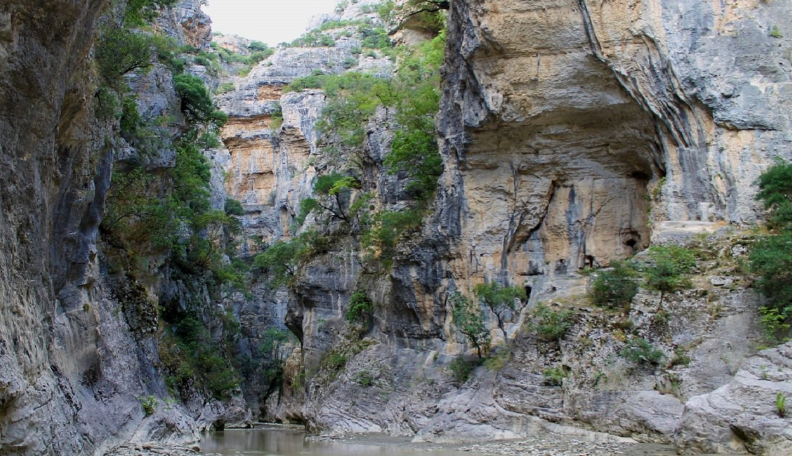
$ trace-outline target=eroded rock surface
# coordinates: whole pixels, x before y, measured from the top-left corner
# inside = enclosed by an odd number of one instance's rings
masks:
[[[781,412],[777,403],[778,396],[787,399],[792,395],[792,386],[789,375],[792,368],[792,346],[787,344],[771,349],[765,350],[745,362],[729,383],[709,393],[693,397],[687,403],[676,437],[677,451],[682,454],[733,454],[747,451],[754,454],[785,455],[792,453],[792,429],[786,412]]]
[[[169,396],[158,367],[156,302],[150,296],[187,306],[187,297],[210,303],[205,285],[177,280],[116,284],[96,240],[114,159],[123,162],[136,156],[130,145],[106,145],[107,125],[94,124],[92,76],[86,65],[97,20],[106,0],[8,1],[0,5],[0,303],[0,453],[71,454],[136,450],[127,442],[175,445],[194,440],[202,427],[249,423],[252,410],[271,420],[304,421],[311,429],[332,433],[377,432],[437,442],[513,439],[553,433],[606,443],[672,440],[683,453],[791,453],[791,425],[778,410],[775,398],[791,396],[789,344],[757,353],[759,298],[736,267],[750,241],[732,237],[724,226],[754,223],[760,214],[751,184],[775,155],[790,156],[790,54],[790,1],[734,0],[721,4],[694,1],[456,0],[450,3],[442,105],[437,121],[445,170],[433,207],[422,228],[397,247],[392,269],[374,276],[361,261],[354,234],[345,235],[305,265],[289,291],[254,283],[250,298],[237,293],[216,305],[239,319],[243,333],[236,344],[252,357],[259,357],[263,331],[273,326],[290,328],[302,343],[287,361],[282,392],[261,400],[267,388],[252,380],[228,402],[208,402],[197,394],[182,405],[160,404],[146,417],[139,396]],[[235,83],[219,102],[230,117],[221,134],[226,148],[208,152],[213,163],[212,208],[222,209],[227,196],[243,203],[243,256],[255,256],[267,243],[289,238],[302,199],[311,196],[315,177],[343,166],[324,146],[316,126],[327,97],[320,89],[285,94],[285,85],[318,69],[331,75],[354,69],[390,76],[394,62],[354,52],[362,39],[345,26],[334,31],[334,46],[280,49]],[[624,313],[591,308],[584,298],[589,281],[579,271],[639,254],[651,243],[690,243],[696,236],[718,248],[699,262],[693,289],[663,298],[643,290]],[[454,374],[453,363],[477,359],[452,323],[449,295],[492,280],[524,287],[529,299],[506,318],[504,337],[487,314],[497,352],[467,380]],[[382,108],[368,124],[360,159],[360,181],[375,192],[369,211],[404,208],[404,177],[385,173],[395,113]],[[157,29],[200,50],[209,47],[211,27],[197,0],[185,0],[163,17]],[[167,68],[158,66],[128,82],[137,93],[140,115],[153,117],[179,111]],[[538,303],[574,312],[574,321],[563,338],[542,340],[530,325]],[[662,363],[631,362],[620,355],[630,337],[648,339],[667,357]],[[361,288],[377,306],[370,320],[352,325],[344,318],[350,295]],[[369,1],[359,1],[315,22],[376,18]],[[157,170],[172,168],[176,152],[164,149],[145,166]],[[427,37],[407,30],[399,39],[413,43]],[[162,135],[175,136],[184,120],[178,118]],[[187,70],[209,80],[206,68],[195,64]]]
[[[195,441],[202,424],[182,405],[162,405],[169,394],[158,368],[156,310],[140,293],[144,288],[138,284],[115,285],[98,238],[114,160],[125,161],[135,154],[124,141],[113,142],[112,123],[97,116],[99,78],[89,62],[99,20],[109,1],[62,1],[4,2],[0,7],[0,56],[0,180],[4,186],[0,195],[0,272],[0,296],[4,305],[0,311],[0,454],[99,454],[123,442],[156,440],[169,445]],[[179,103],[168,71],[157,65],[149,73],[127,81],[138,96],[140,113],[146,118],[175,113],[175,130],[179,127]],[[198,1],[186,0],[157,23],[165,33],[202,47],[211,31]],[[146,165],[152,169],[173,167],[174,151],[163,150]],[[159,402],[152,416],[146,418],[139,396],[154,395]],[[162,129],[161,135],[167,139],[175,132]]]
[[[699,398],[728,383],[758,345],[757,295],[734,281],[738,276],[708,260],[694,290],[668,299],[661,307],[653,294],[640,294],[625,317],[610,317],[583,305],[588,282],[578,271],[636,255],[653,243],[686,243],[698,236],[720,240],[720,255],[733,261],[746,252],[721,229],[726,225],[752,223],[759,216],[751,185],[775,154],[789,154],[789,118],[781,107],[788,102],[789,73],[783,33],[770,34],[780,13],[792,9],[789,3],[732,2],[719,8],[698,2],[665,3],[650,1],[598,5],[587,1],[523,2],[474,0],[451,2],[441,111],[437,119],[445,167],[432,216],[426,219],[422,236],[402,245],[390,277],[366,286],[378,309],[365,336],[383,344],[356,349],[344,367],[309,391],[304,413],[313,427],[328,431],[412,433],[423,440],[446,441],[525,437],[538,431],[601,434],[663,442],[694,421],[690,413]],[[508,317],[505,326],[512,341],[511,356],[502,369],[477,369],[469,383],[457,386],[447,368],[454,356],[468,352],[463,338],[454,331],[447,299],[454,290],[470,293],[474,284],[496,280],[526,288],[530,298],[523,310]],[[314,342],[307,350],[331,355],[350,345],[338,324],[352,269],[336,268],[327,256],[308,268],[305,296],[321,306],[294,316],[304,342]],[[540,302],[573,308],[578,313],[574,326],[560,343],[540,342],[527,329],[530,311]],[[654,341],[669,356],[686,351],[691,363],[664,367],[634,366],[619,355],[629,335]],[[413,358],[426,363],[406,381],[392,381],[378,369],[370,386],[366,363],[396,357],[405,347],[418,352]],[[400,409],[401,403],[427,390],[442,396],[417,408]],[[547,382],[544,372],[553,367],[568,373],[562,389]],[[700,432],[715,443],[735,440],[732,436]],[[504,341],[498,332],[492,332],[496,343]],[[350,394],[354,383],[364,387]],[[328,324],[316,326],[317,316]]]

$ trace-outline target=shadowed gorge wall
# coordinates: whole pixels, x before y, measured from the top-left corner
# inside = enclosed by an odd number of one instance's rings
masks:
[[[0,10],[0,134],[1,162],[0,270],[3,278],[0,284],[0,343],[3,368],[0,383],[0,409],[3,413],[0,450],[7,453],[80,453],[91,449],[91,437],[76,433],[76,425],[70,421],[80,409],[68,380],[73,369],[90,367],[91,342],[96,341],[92,317],[81,317],[82,303],[65,300],[72,286],[91,282],[89,268],[108,178],[108,151],[102,143],[101,131],[90,124],[90,72],[85,65],[92,42],[96,21],[107,1],[63,1],[4,2]],[[59,16],[49,14],[56,8]]]
[[[151,396],[160,405],[169,394],[160,366],[157,337],[159,315],[154,297],[142,282],[119,280],[117,258],[109,261],[107,251],[119,251],[99,234],[115,160],[129,161],[134,152],[119,134],[120,105],[107,114],[107,75],[96,61],[94,44],[101,23],[104,32],[121,26],[115,22],[127,4],[85,0],[5,2],[0,6],[0,203],[0,301],[0,451],[4,454],[100,454],[134,437],[166,444],[193,441],[197,438],[196,418],[181,404],[149,413],[141,407],[140,397]],[[140,111],[150,118],[167,112],[177,101],[170,72],[157,63],[152,70],[125,80],[126,94],[140,95]],[[198,21],[205,28],[195,36],[208,35],[208,21],[196,1],[184,0],[158,23],[174,33]],[[163,298],[179,300],[189,291],[199,303],[204,297],[185,286],[183,280],[173,282],[166,268],[153,283],[164,286]],[[175,151],[158,151],[151,168],[173,168]],[[222,408],[205,402],[196,409],[210,424]]]

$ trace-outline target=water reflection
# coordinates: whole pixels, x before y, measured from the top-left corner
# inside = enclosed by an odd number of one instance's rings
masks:
[[[266,426],[260,428],[244,430],[231,430],[212,432],[205,436],[201,444],[201,451],[205,454],[234,455],[285,455],[289,456],[312,455],[428,455],[453,454],[460,454],[446,450],[421,450],[411,447],[409,443],[371,444],[351,443],[340,441],[309,440],[303,430],[287,428]]]

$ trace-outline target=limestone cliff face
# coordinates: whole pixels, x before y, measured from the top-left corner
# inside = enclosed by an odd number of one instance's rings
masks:
[[[177,42],[187,44],[199,49],[205,49],[209,47],[212,37],[211,19],[201,10],[201,2],[189,0],[180,1],[173,8],[169,8],[163,11],[157,21],[156,28],[160,30],[166,35],[176,40]]]
[[[98,114],[100,77],[90,64],[91,51],[100,18],[109,6],[107,1],[4,2],[0,7],[0,179],[1,184],[0,248],[0,294],[3,304],[0,315],[0,454],[99,454],[126,440],[180,443],[198,438],[196,417],[179,405],[145,418],[138,397],[153,394],[162,399],[168,395],[158,364],[154,322],[144,313],[127,316],[126,312],[137,305],[142,287],[138,283],[118,289],[108,274],[108,263],[101,248],[99,231],[114,162],[127,160],[134,152],[114,131],[114,120],[103,120]],[[148,118],[180,110],[169,72],[157,65],[148,73],[127,81],[138,96],[140,112]],[[199,1],[185,0],[177,10],[160,19],[159,26],[179,37],[192,34],[197,46],[208,30],[191,32],[195,20],[208,27],[207,17],[199,15]],[[175,153],[161,150],[149,165],[155,168],[172,167]],[[202,412],[212,422],[211,406]],[[161,132],[167,138],[174,132]]]
[[[241,218],[243,229],[242,251],[244,256],[254,256],[270,243],[291,238],[295,230],[291,227],[300,211],[300,201],[311,196],[315,179],[319,172],[328,173],[337,169],[336,159],[320,141],[317,125],[326,102],[324,91],[314,89],[284,94],[284,88],[293,80],[320,71],[324,74],[338,74],[348,71],[366,71],[385,76],[392,74],[393,62],[387,57],[360,54],[361,37],[355,25],[347,24],[325,31],[335,39],[332,46],[282,48],[254,67],[247,76],[234,79],[235,90],[219,96],[219,105],[230,117],[222,132],[225,149],[215,158],[225,169],[225,188],[228,196],[241,202],[246,212]],[[301,339],[303,353],[315,366],[335,340],[324,332],[331,328],[322,324],[328,320],[343,321],[341,304],[345,304],[354,288],[360,269],[355,253],[349,252],[349,246],[341,242],[308,269],[295,292],[282,288],[274,292],[258,281],[255,287],[261,294],[239,305],[241,314],[246,315],[253,310],[269,310],[269,317],[243,324],[250,338],[253,357],[264,358],[258,352],[263,332],[270,327],[288,327]],[[279,407],[272,398],[263,412],[267,418],[303,420],[303,409],[288,399]],[[375,19],[377,14],[360,12],[361,6],[375,4],[375,0],[350,5],[341,13],[317,18],[317,26],[329,21]],[[255,390],[248,396],[252,404],[257,406],[260,391]],[[381,148],[381,138],[369,142],[369,149]],[[387,131],[373,122],[371,130]]]
[[[518,283],[530,282],[532,276],[569,272],[629,255],[649,245],[651,221],[690,220],[748,223],[756,219],[752,183],[772,156],[789,151],[788,118],[781,107],[788,103],[788,58],[784,53],[784,39],[769,36],[775,19],[788,5],[761,6],[755,2],[733,2],[719,9],[696,2],[684,2],[671,6],[649,1],[599,5],[575,1],[525,4],[481,1],[453,4],[444,103],[439,125],[446,147],[445,191],[461,204],[462,215],[445,218],[459,223],[457,235],[466,247],[468,272],[489,275],[504,274]]]
[[[758,409],[744,388],[747,375],[734,377],[740,364],[757,351],[756,294],[739,287],[722,288],[745,249],[720,226],[753,223],[760,214],[751,184],[776,154],[789,157],[789,59],[785,25],[776,20],[792,9],[788,2],[732,2],[718,7],[698,2],[645,1],[597,4],[585,1],[525,2],[462,0],[451,2],[441,108],[437,122],[445,168],[432,215],[424,220],[423,232],[400,244],[392,272],[376,279],[365,276],[351,240],[345,239],[304,267],[289,303],[287,322],[302,340],[304,366],[319,371],[302,394],[296,390],[277,416],[301,418],[320,430],[414,434],[421,440],[443,441],[522,437],[545,429],[613,441],[613,435],[666,441],[675,436],[681,451],[783,450],[783,422],[730,425],[726,419],[730,408]],[[280,237],[300,198],[309,195],[312,175],[334,169],[310,133],[323,94],[309,91],[281,97],[275,86],[308,71],[278,55],[252,72],[242,97],[228,102],[240,119],[233,120],[225,137],[237,166],[227,188],[247,203],[254,218],[265,193],[273,207],[248,225],[265,237]],[[687,239],[691,228],[701,228],[718,247],[717,263],[702,265],[696,288],[659,306],[651,294],[638,295],[629,313],[620,319],[585,306],[587,280],[578,271],[641,253],[652,242]],[[448,299],[453,291],[470,293],[474,284],[495,280],[527,288],[527,307],[505,320],[512,348],[504,369],[477,369],[472,380],[459,387],[447,369],[454,357],[468,350],[452,324]],[[627,333],[654,341],[668,355],[687,350],[690,366],[638,371],[619,357]],[[548,344],[525,330],[532,309],[540,302],[561,304],[576,311],[575,323],[562,341]],[[357,342],[342,321],[346,299],[355,287],[363,287],[376,304],[372,325]],[[368,127],[367,159],[375,164],[390,148],[385,114]],[[269,140],[263,129],[278,97],[284,113],[283,134],[298,125],[303,138]],[[378,206],[396,202],[392,180],[376,185]],[[327,70],[323,59],[337,51],[291,50]],[[548,384],[543,373],[552,367],[569,374],[561,389]],[[742,393],[731,407],[713,400],[724,398],[717,388],[729,383],[729,393]],[[327,356],[340,352],[349,358],[344,367],[327,370]],[[711,407],[724,419],[717,427],[705,427],[702,418]],[[781,381],[763,387],[763,394],[790,388]],[[302,120],[289,121],[292,103],[298,101]],[[295,165],[291,176],[277,167],[285,162]]]
[[[0,5],[0,347],[0,454],[95,453],[130,439],[176,443],[195,438],[200,426],[258,409],[268,419],[305,421],[311,429],[340,432],[386,432],[434,442],[510,438],[551,430],[601,440],[675,441],[680,452],[789,452],[789,420],[772,415],[772,399],[778,392],[791,394],[789,345],[757,353],[759,299],[737,269],[750,238],[722,226],[753,223],[759,215],[751,184],[775,154],[790,157],[790,23],[791,1],[732,0],[721,4],[694,1],[458,0],[450,2],[441,109],[436,121],[445,169],[430,216],[397,247],[392,270],[373,272],[362,262],[355,233],[340,234],[331,222],[332,243],[302,267],[290,290],[253,283],[250,298],[237,293],[214,304],[202,282],[170,278],[174,268],[162,259],[149,260],[150,274],[143,282],[119,281],[98,238],[113,163],[135,160],[134,148],[114,135],[112,121],[96,122],[96,76],[87,62],[105,0],[9,0]],[[311,195],[315,177],[348,167],[316,129],[327,96],[319,89],[284,94],[283,86],[320,68],[325,74],[364,69],[386,77],[395,69],[391,59],[357,53],[362,37],[349,25],[325,31],[334,36],[334,46],[282,48],[242,78],[219,101],[230,118],[221,135],[226,148],[207,152],[214,164],[212,208],[221,209],[227,196],[244,204],[242,254],[250,257],[275,240],[288,239],[302,199]],[[300,338],[301,348],[288,360],[283,396],[269,396],[254,374],[230,406],[195,395],[183,405],[145,418],[137,396],[168,397],[157,348],[156,301],[195,302],[231,312],[243,325],[237,347],[258,360],[264,329],[286,326]],[[588,280],[578,271],[641,253],[650,243],[669,240],[699,244],[703,254],[693,289],[658,302],[656,296],[642,291],[623,315],[589,307],[584,296]],[[524,309],[505,318],[510,345],[507,355],[475,370],[466,383],[455,379],[450,368],[456,357],[472,353],[451,322],[449,295],[493,279],[522,287],[530,294]],[[373,193],[370,211],[405,207],[404,179],[385,173],[395,114],[382,108],[366,125],[366,140],[355,165],[362,187]],[[143,118],[174,114],[175,122],[160,133],[170,139],[184,128],[169,69],[157,64],[147,73],[128,78]],[[208,49],[212,30],[198,0],[185,0],[158,20],[155,29],[199,49]],[[545,342],[530,330],[531,312],[540,301],[576,312],[565,338]],[[666,367],[631,364],[619,356],[628,335],[652,340],[666,355],[684,354],[691,361]],[[354,290],[363,290],[376,306],[370,323],[351,325],[343,318]],[[316,22],[372,18],[373,0],[362,0]],[[176,152],[164,147],[146,166],[161,171],[173,166]],[[560,387],[548,382],[544,373],[552,368],[565,374]],[[492,316],[486,317],[496,344],[504,342]],[[196,64],[186,70],[210,80],[205,67]],[[407,30],[401,39],[408,43],[423,37]],[[692,241],[691,227],[706,234]]]
[[[3,453],[78,453],[92,448],[91,437],[77,433],[77,427],[71,420],[78,415],[80,402],[64,371],[63,364],[73,365],[67,356],[71,349],[83,361],[87,349],[82,342],[81,330],[88,326],[95,337],[96,323],[92,313],[82,311],[82,304],[67,309],[57,298],[66,285],[86,282],[104,193],[107,189],[106,174],[108,154],[88,123],[88,73],[83,65],[91,46],[95,21],[107,2],[98,1],[22,2],[3,2],[0,8],[0,27],[3,31],[0,41],[0,96],[2,111],[0,122],[2,209],[0,262],[3,278],[0,289],[3,305],[0,315],[0,353],[3,367],[0,384],[0,409],[3,413],[0,446]],[[63,14],[55,18],[47,13],[55,7]]]
[[[635,254],[661,233],[666,220],[717,221],[740,224],[754,222],[759,212],[753,200],[755,178],[777,154],[788,158],[790,118],[783,107],[789,104],[790,63],[782,18],[792,7],[789,3],[731,2],[719,6],[698,2],[632,2],[600,3],[583,1],[552,2],[457,1],[452,4],[442,107],[438,122],[446,164],[434,225],[440,231],[429,239],[449,238],[451,247],[439,256],[448,260],[452,280],[462,290],[483,279],[501,279],[531,288],[533,301],[575,294],[575,270]],[[700,428],[689,434],[684,431],[701,411],[701,400],[690,406],[690,417],[679,427],[682,406],[641,400],[654,411],[651,416],[625,428],[638,411],[624,412],[623,407],[634,402],[622,395],[579,402],[591,395],[578,392],[571,406],[567,398],[562,410],[581,421],[587,417],[586,409],[617,409],[625,422],[603,428],[620,434],[641,429],[670,432],[681,426],[683,450],[737,450],[703,443],[726,443],[735,437],[729,430]],[[780,439],[768,431],[769,444]],[[712,390],[717,383],[692,390]],[[750,325],[737,332],[751,334]],[[493,393],[511,391],[499,386]],[[748,430],[764,429],[753,423]]]

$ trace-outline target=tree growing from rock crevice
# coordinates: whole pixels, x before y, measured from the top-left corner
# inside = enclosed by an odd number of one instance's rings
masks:
[[[515,287],[502,286],[494,282],[476,285],[474,291],[480,303],[489,309],[496,318],[499,329],[502,331],[505,340],[508,341],[508,335],[505,329],[505,319],[509,313],[517,312],[525,306],[524,302],[528,296],[523,288]]]
[[[696,264],[694,255],[689,249],[678,246],[671,245],[667,246],[655,246],[650,248],[649,255],[649,263],[643,268],[645,287],[660,292],[660,302],[658,306],[662,306],[665,294],[674,292],[689,288],[693,285],[689,277]]]
[[[452,311],[453,321],[460,333],[464,335],[468,341],[477,351],[478,357],[481,358],[489,351],[490,343],[490,335],[489,331],[485,325],[483,315],[480,307],[467,297],[460,293],[456,293],[449,298],[452,305]]]

